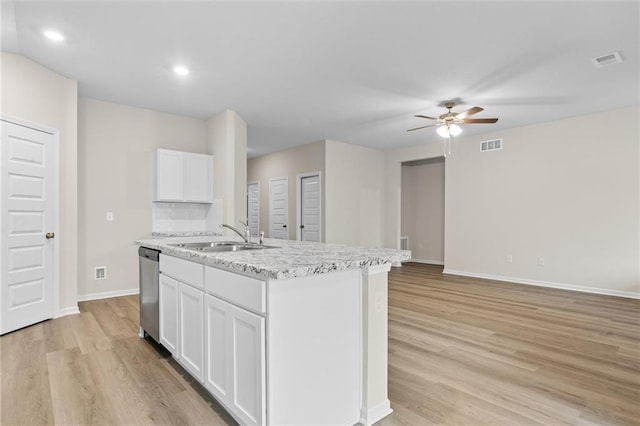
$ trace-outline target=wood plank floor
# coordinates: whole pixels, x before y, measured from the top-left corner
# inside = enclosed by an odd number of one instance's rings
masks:
[[[0,379],[1,383],[0,424],[5,425],[142,425],[147,424],[180,425],[206,424],[215,425],[237,424],[171,357],[169,353],[151,340],[138,338],[138,296],[129,296],[79,303],[81,314],[43,322],[0,337]]]
[[[442,275],[442,267],[409,263],[400,268],[392,268],[389,279],[389,396],[395,413],[379,422],[383,425],[409,424],[494,425],[563,424],[640,425],[640,300],[635,300],[521,285],[494,281]]]
[[[379,425],[498,425],[561,424],[640,425],[640,301],[444,275],[441,267],[409,263],[401,268],[392,268],[389,281],[389,393],[394,413],[381,421]],[[81,314],[48,321],[0,337],[1,425],[78,424],[235,424],[222,408],[185,374],[162,347],[138,338],[138,297],[133,296],[80,303]]]

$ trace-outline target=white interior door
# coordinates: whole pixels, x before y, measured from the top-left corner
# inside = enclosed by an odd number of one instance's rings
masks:
[[[2,274],[0,288],[0,334],[6,333],[54,317],[54,231],[55,185],[54,178],[56,170],[55,159],[56,135],[3,120],[0,121],[2,142],[0,154],[1,172],[1,223],[2,237],[0,261]]]
[[[249,227],[252,236],[258,236],[260,231],[260,189],[259,182],[253,182],[248,184],[247,189],[248,198],[247,207],[248,213],[247,211],[248,223]]]
[[[305,241],[320,242],[320,222],[321,218],[320,207],[320,180],[319,175],[313,175],[309,176],[304,176],[300,178],[299,232],[299,239]]]
[[[274,178],[270,179],[269,198],[269,237],[273,238],[288,239],[288,177],[282,178]]]

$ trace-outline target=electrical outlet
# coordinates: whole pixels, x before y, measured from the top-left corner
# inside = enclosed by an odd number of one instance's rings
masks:
[[[543,266],[545,265],[545,261],[543,257],[540,257],[538,260],[538,266],[542,267]]]
[[[505,262],[508,263],[513,263],[513,256],[511,255],[506,255],[505,258]]]

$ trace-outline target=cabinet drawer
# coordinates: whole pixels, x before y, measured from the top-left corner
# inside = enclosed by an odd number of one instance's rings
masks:
[[[205,269],[205,282],[206,292],[257,313],[264,314],[266,311],[266,283],[260,280],[247,277],[207,266]]]
[[[179,281],[190,285],[199,289],[204,289],[204,265],[171,256],[160,254],[160,269],[161,273],[172,277]]]

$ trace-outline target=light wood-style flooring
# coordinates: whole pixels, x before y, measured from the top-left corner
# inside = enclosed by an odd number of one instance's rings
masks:
[[[526,425],[531,424],[560,425],[565,424],[640,425],[640,301],[636,300],[447,275],[442,275],[442,267],[409,263],[400,268],[392,268],[389,281],[389,396],[395,413],[380,422],[384,425],[423,425],[436,424],[459,425]]]
[[[468,425],[589,424],[605,425],[640,424],[640,301],[444,275],[441,267],[411,263],[392,269],[389,278],[389,396],[395,413],[381,421],[380,425]],[[234,420],[183,371],[162,347],[138,338],[138,297],[131,296],[80,303],[81,314],[48,321],[0,337],[0,421],[1,425],[76,424],[234,424]]]
[[[138,338],[139,311],[137,295],[79,303],[81,314],[43,322],[0,337],[1,381],[0,425],[43,425],[47,424],[70,425],[139,425],[152,424],[175,425],[214,424],[236,424],[230,416],[172,359],[166,350],[149,339]]]

